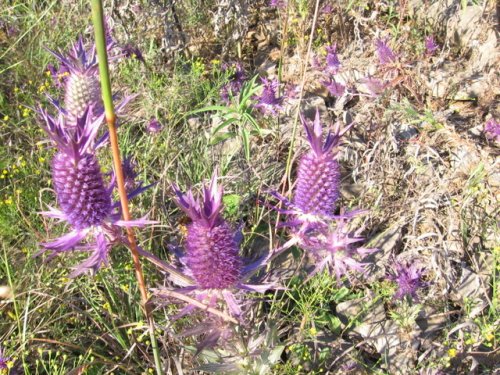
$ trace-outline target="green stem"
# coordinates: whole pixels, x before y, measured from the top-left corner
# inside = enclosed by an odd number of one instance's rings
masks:
[[[116,117],[114,109],[109,71],[104,21],[102,0],[92,0],[92,17],[94,26],[102,95],[109,132],[110,143],[112,151],[114,167],[122,211],[124,221],[131,221],[131,216],[129,210],[128,199],[125,186],[117,134],[116,129]],[[138,248],[136,242],[134,231],[131,227],[127,227],[127,238],[134,265],[136,277],[141,297],[141,301],[144,313],[148,322],[149,332],[157,375],[161,375],[162,373],[160,357],[158,345],[155,335],[155,326],[152,313],[148,304],[148,295],[140,261]]]

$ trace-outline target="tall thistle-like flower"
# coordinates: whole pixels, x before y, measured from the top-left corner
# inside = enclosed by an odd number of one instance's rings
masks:
[[[240,62],[237,62],[233,64],[223,64],[222,68],[222,72],[229,72],[231,73],[229,77],[228,82],[222,87],[220,92],[221,98],[225,103],[229,103],[231,99],[239,94],[242,88],[244,83],[247,78],[243,66]]]
[[[71,50],[66,56],[59,52],[49,50],[70,73],[65,79],[64,94],[64,108],[68,115],[68,125],[75,125],[77,118],[82,117],[83,113],[90,107],[94,112],[91,116],[98,116],[103,108],[98,71],[98,66],[95,45],[87,50],[84,45],[83,38],[80,36],[78,40],[73,46]]]
[[[90,270],[94,272],[104,264],[108,263],[108,254],[113,244],[119,242],[126,243],[119,226],[139,226],[150,223],[144,219],[127,222],[120,221],[119,203],[112,202],[112,193],[114,186],[114,175],[108,185],[105,184],[99,163],[95,155],[96,137],[104,115],[92,119],[90,108],[78,118],[74,126],[68,126],[66,118],[62,112],[56,119],[44,111],[40,109],[41,116],[44,122],[43,128],[51,139],[56,144],[58,151],[52,160],[52,172],[54,188],[61,211],[51,207],[49,211],[41,214],[68,222],[72,228],[71,232],[53,241],[41,245],[45,248],[36,255],[38,255],[48,250],[52,252],[51,258],[59,253],[76,250],[92,251],[92,255],[77,267],[71,275],[73,277]],[[131,197],[138,194],[148,187],[140,186],[129,193]],[[82,243],[89,234],[94,238],[90,243]]]
[[[177,197],[176,203],[192,220],[187,229],[185,263],[197,284],[204,289],[225,289],[230,288],[240,279],[242,268],[242,261],[239,255],[239,234],[231,228],[227,222],[221,218],[223,188],[217,185],[217,176],[215,172],[209,186],[203,186],[203,200],[194,199],[191,189],[184,195],[174,186]]]
[[[335,207],[335,203],[339,197],[340,175],[340,166],[336,158],[336,153],[335,148],[338,144],[340,140],[340,134],[338,128],[335,134],[329,131],[324,141],[319,111],[317,109],[314,122],[310,122],[304,118],[303,113],[299,116],[306,132],[308,141],[311,148],[300,160],[298,168],[296,189],[293,198],[293,204],[304,213],[310,215],[331,215]]]
[[[264,114],[270,114],[274,116],[282,109],[283,96],[278,96],[279,83],[277,79],[269,80],[265,78],[260,78],[263,84],[263,88],[262,93],[258,96],[256,96],[252,99],[257,100],[257,104],[254,106]]]
[[[178,206],[189,216],[192,221],[188,226],[184,254],[180,259],[184,267],[184,272],[172,271],[172,266],[163,265],[161,261],[155,260],[156,264],[163,268],[173,276],[173,281],[182,287],[178,292],[189,295],[211,308],[221,308],[228,311],[231,316],[238,319],[242,319],[242,311],[239,299],[245,291],[263,292],[273,286],[267,285],[255,285],[247,283],[257,268],[261,267],[268,258],[264,258],[249,264],[245,264],[239,253],[240,244],[242,237],[240,232],[231,228],[228,222],[221,217],[223,189],[217,185],[217,176],[215,172],[209,185],[203,187],[201,200],[195,197],[191,189],[183,194],[175,184],[173,188],[177,196],[175,200]],[[176,317],[183,316],[195,310],[198,306],[188,304]],[[165,298],[169,298],[165,289],[158,289],[157,296]]]

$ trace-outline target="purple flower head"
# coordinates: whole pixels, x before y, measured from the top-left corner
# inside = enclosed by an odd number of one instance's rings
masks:
[[[0,346],[0,374],[7,374],[10,367],[9,365],[12,358],[5,356],[2,346]]]
[[[334,78],[332,78],[328,81],[323,81],[321,82],[331,95],[337,97],[341,97],[345,92],[346,87],[340,83],[336,82]]]
[[[336,159],[336,153],[333,149],[339,144],[340,138],[338,131],[333,135],[330,131],[323,141],[323,130],[320,121],[319,109],[313,122],[307,121],[301,113],[300,118],[307,135],[307,139],[311,148],[300,160],[297,175],[297,180],[295,193],[293,199],[294,205],[307,214],[331,214],[339,195],[340,171],[340,167]]]
[[[173,184],[173,189],[176,195],[175,202],[189,217],[193,221],[188,225],[185,243],[185,251],[180,260],[184,267],[184,272],[174,270],[160,261],[155,261],[158,265],[173,275],[172,280],[181,287],[178,292],[191,297],[210,308],[228,310],[231,317],[242,318],[242,312],[240,300],[245,292],[250,291],[263,292],[273,286],[246,284],[255,271],[262,266],[267,258],[245,265],[239,254],[239,250],[242,237],[240,232],[231,228],[221,215],[223,190],[217,183],[217,176],[215,172],[209,185],[204,185],[200,197],[196,197],[190,188],[186,193],[182,193],[177,186]],[[194,312],[199,306],[198,304],[188,303],[175,318]],[[169,298],[167,290],[159,289],[156,294],[160,297]]]
[[[329,14],[333,12],[333,8],[330,4],[326,4],[321,8],[320,12],[323,14]]]
[[[232,287],[239,279],[241,275],[242,261],[239,255],[239,245],[238,235],[221,216],[223,189],[217,185],[217,175],[215,172],[210,183],[202,188],[202,199],[196,199],[191,190],[184,194],[180,192],[177,186],[172,186],[177,196],[176,201],[177,205],[191,218],[192,222],[188,227],[186,242],[186,252],[185,259],[187,267],[200,287],[206,289],[226,289]]]
[[[396,55],[388,45],[387,40],[377,39],[375,43],[380,64],[384,65],[392,63],[396,61]]]
[[[491,140],[494,141],[500,142],[500,123],[499,123],[493,118],[491,118],[491,119],[487,121],[484,127],[484,132],[486,137]]]
[[[315,118],[313,122],[306,120],[301,113],[301,120],[306,132],[307,138],[311,149],[300,159],[298,168],[294,194],[291,202],[287,199],[275,192],[271,194],[284,203],[287,209],[278,211],[289,216],[290,220],[286,225],[293,227],[300,227],[299,232],[301,233],[317,226],[323,226],[332,220],[340,218],[334,214],[335,205],[339,197],[340,175],[340,167],[336,159],[338,146],[342,135],[351,128],[353,123],[340,132],[339,123],[334,132],[329,131],[324,139],[319,113],[317,109]]]
[[[270,0],[269,2],[269,6],[275,8],[283,9],[284,8],[287,6],[287,2],[284,0]]]
[[[334,45],[326,47],[327,54],[326,59],[326,63],[325,72],[329,74],[333,75],[337,74],[341,66],[340,60],[339,60],[337,52],[337,47],[335,43]]]
[[[149,122],[147,128],[148,133],[152,134],[156,134],[162,131],[163,127],[161,123],[154,117],[152,117]]]
[[[223,72],[230,72],[229,78],[227,83],[221,88],[221,98],[224,102],[229,103],[231,98],[237,96],[241,90],[244,82],[247,78],[243,66],[240,62],[232,64],[223,64],[222,69]]]
[[[276,115],[282,108],[282,103],[285,97],[277,97],[277,93],[279,88],[279,83],[277,79],[269,80],[265,78],[261,78],[261,82],[263,83],[263,90],[260,96],[253,97],[253,99],[259,102],[255,104],[255,108],[258,108],[263,114],[267,114]]]
[[[392,267],[391,273],[388,275],[388,279],[397,283],[398,288],[394,296],[396,299],[402,299],[406,296],[417,299],[416,293],[418,289],[425,287],[426,283],[422,281],[423,270],[420,266],[414,263],[411,264],[394,261]]]
[[[426,37],[424,42],[426,53],[429,56],[435,55],[434,54],[439,47],[435,41],[433,35]]]
[[[342,211],[340,216],[332,223],[328,226],[318,227],[302,232],[296,232],[294,235],[299,237],[299,244],[313,256],[316,265],[311,275],[326,269],[331,273],[336,275],[337,281],[340,284],[341,277],[352,272],[364,273],[366,264],[359,261],[366,255],[376,250],[357,246],[356,244],[364,239],[358,235],[361,230],[352,232],[347,229],[347,223],[354,217],[364,212],[357,210],[356,211],[346,212]]]
[[[89,258],[79,265],[70,276],[74,277],[89,270],[94,272],[102,265],[108,265],[108,254],[112,246],[117,243],[127,243],[118,227],[125,226],[141,226],[151,222],[142,219],[126,222],[120,220],[121,213],[119,209],[119,203],[112,202],[112,194],[115,179],[113,175],[109,184],[105,183],[100,166],[94,151],[100,142],[95,140],[104,115],[92,120],[89,108],[76,122],[75,126],[67,126],[65,117],[61,112],[56,119],[43,110],[39,110],[44,123],[43,128],[49,137],[55,144],[58,150],[52,161],[52,174],[55,193],[61,210],[50,207],[48,211],[41,213],[46,216],[65,221],[71,225],[72,231],[66,235],[47,243],[42,244],[43,248],[36,256],[46,251],[52,251],[50,259],[63,252],[77,250],[92,252]],[[129,193],[130,199],[147,188],[140,186]],[[82,243],[88,237],[92,237],[89,243]]]
[[[142,54],[142,53],[138,47],[131,44],[132,43],[126,43],[121,49],[122,54],[127,58],[134,58],[142,62],[143,63],[145,63],[145,60]]]
[[[380,80],[369,76],[369,77],[362,78],[359,82],[365,86],[367,91],[368,91],[370,96],[375,97],[376,97],[383,93],[388,86],[388,83],[383,82]]]

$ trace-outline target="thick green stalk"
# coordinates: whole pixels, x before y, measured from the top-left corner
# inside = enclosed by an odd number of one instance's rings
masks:
[[[128,199],[125,186],[117,134],[116,129],[116,119],[112,97],[111,83],[109,72],[106,40],[102,0],[92,0],[92,15],[95,33],[95,38],[97,50],[102,96],[105,110],[106,120],[109,130],[110,142],[112,150],[113,160],[123,217],[124,221],[131,221],[131,216],[129,210]],[[148,306],[148,295],[146,285],[144,279],[134,232],[132,227],[127,227],[127,236],[131,253],[133,260],[137,281],[141,296],[142,307],[148,322],[151,342],[154,356],[156,371],[158,375],[162,374],[158,345],[155,335],[153,316]]]

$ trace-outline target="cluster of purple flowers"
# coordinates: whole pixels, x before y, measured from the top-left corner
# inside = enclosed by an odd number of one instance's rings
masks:
[[[497,119],[492,118],[491,119],[487,121],[484,127],[484,132],[487,138],[492,141],[500,142],[500,123],[495,120]]]
[[[51,52],[59,59],[61,66],[58,71],[64,70],[69,74],[65,77],[64,92],[64,106],[59,106],[57,101],[53,100],[56,105],[57,115],[52,115],[46,110],[40,108],[39,112],[43,123],[42,127],[53,142],[57,150],[52,160],[52,177],[59,209],[51,207],[42,214],[68,223],[71,228],[70,232],[54,240],[42,244],[43,249],[37,255],[49,251],[51,254],[48,259],[65,252],[74,251],[81,251],[91,254],[88,258],[77,266],[70,276],[74,277],[88,271],[94,272],[103,265],[107,265],[109,252],[116,243],[128,243],[120,228],[128,226],[143,226],[150,222],[145,219],[126,222],[121,220],[120,204],[113,201],[113,191],[115,187],[115,177],[113,172],[107,182],[100,166],[96,151],[107,139],[106,134],[99,136],[104,117],[97,66],[97,59],[94,45],[87,49],[81,37],[68,55],[57,52]],[[147,188],[133,182],[129,181],[129,197],[132,198]],[[122,106],[129,100],[124,99]]]

